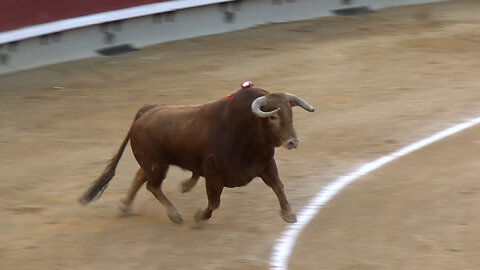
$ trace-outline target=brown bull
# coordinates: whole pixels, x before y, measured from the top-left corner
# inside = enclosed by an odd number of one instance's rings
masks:
[[[192,172],[192,177],[181,182],[182,192],[187,192],[194,187],[200,176],[205,177],[208,202],[208,206],[202,211],[197,212],[194,219],[199,223],[210,218],[213,211],[219,207],[221,194],[224,187],[238,187],[248,184],[254,177],[259,177],[272,188],[279,200],[282,218],[287,222],[296,222],[296,217],[286,198],[274,158],[274,148],[283,145],[289,149],[297,148],[299,142],[293,126],[291,106],[299,106],[313,113],[314,108],[301,99],[291,94],[272,93],[256,88],[247,88],[238,91],[231,97],[202,105],[190,106],[175,106],[153,105],[142,107],[137,114],[133,123],[118,152],[107,166],[102,174],[85,193],[80,199],[83,205],[99,197],[114,175],[116,167],[129,140],[135,157],[140,166],[125,200],[123,200],[123,210],[128,211],[138,189],[147,181],[147,189],[166,207],[169,218],[176,223],[183,222],[182,216],[171,202],[166,198],[161,189],[162,182],[165,178],[169,165],[175,165]]]

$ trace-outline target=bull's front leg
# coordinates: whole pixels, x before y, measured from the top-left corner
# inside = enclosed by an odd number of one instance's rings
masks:
[[[272,188],[278,199],[280,204],[281,212],[281,216],[283,220],[289,223],[294,223],[297,221],[296,214],[292,210],[284,192],[284,188],[283,184],[280,179],[278,174],[278,170],[274,159],[273,158],[264,171],[259,175],[265,183]]]
[[[195,220],[196,224],[200,227],[204,224],[206,220],[210,219],[214,210],[218,209],[220,204],[220,199],[224,186],[223,181],[219,181],[215,178],[211,178],[207,176],[205,180],[206,184],[206,188],[208,200],[208,206],[203,210],[198,210],[195,216]]]

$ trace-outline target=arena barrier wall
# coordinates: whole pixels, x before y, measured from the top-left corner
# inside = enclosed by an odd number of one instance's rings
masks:
[[[366,8],[374,10],[390,7],[444,1],[442,0],[174,0],[154,3],[71,18],[0,32],[0,74],[4,74],[51,64],[102,55],[110,55],[159,43],[244,29],[263,24],[302,20],[335,15],[334,10],[345,9]]]

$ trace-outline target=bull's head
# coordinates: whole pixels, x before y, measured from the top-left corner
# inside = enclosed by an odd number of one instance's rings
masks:
[[[253,113],[258,117],[267,119],[268,127],[267,135],[276,147],[283,145],[286,149],[292,149],[297,148],[299,141],[293,126],[293,120],[291,107],[295,106],[299,106],[310,112],[314,112],[314,108],[306,102],[293,94],[275,93],[259,97],[252,102],[251,107]]]

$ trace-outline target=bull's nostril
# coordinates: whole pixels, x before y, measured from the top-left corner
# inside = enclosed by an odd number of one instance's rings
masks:
[[[297,148],[299,143],[300,142],[296,139],[292,139],[288,141],[287,141],[286,145],[288,149],[290,149]]]

